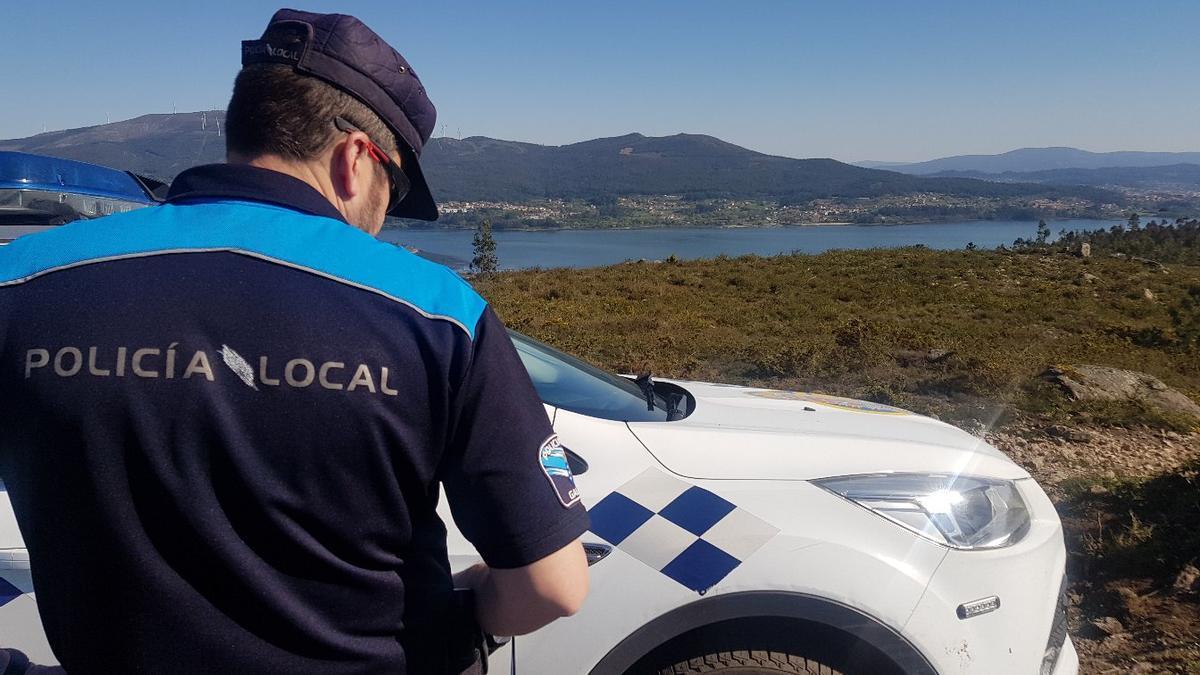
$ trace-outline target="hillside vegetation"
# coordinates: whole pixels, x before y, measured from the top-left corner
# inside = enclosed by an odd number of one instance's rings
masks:
[[[1109,254],[1136,256],[1164,263],[1177,263],[1200,267],[1200,219],[1185,220],[1181,218],[1173,222],[1151,219],[1143,224],[1139,218],[1132,217],[1127,225],[1113,227],[1106,231],[1078,232],[1066,232],[1047,249],[1066,252],[1078,250],[1081,243],[1087,242],[1097,250]]]
[[[941,252],[913,248],[890,251],[835,251],[817,255],[727,258],[689,262],[635,262],[588,270],[541,270],[501,273],[477,283],[510,326],[609,369],[630,373],[648,369],[660,376],[824,391],[891,403],[969,424],[990,424],[1003,412],[1022,411],[1055,418],[1184,427],[1188,424],[1133,405],[1096,407],[1072,402],[1038,377],[1049,365],[1091,363],[1147,372],[1194,398],[1200,398],[1200,362],[1191,333],[1200,312],[1200,266],[1162,267],[1136,260],[1111,258],[1099,250],[1089,259],[1051,251]]]

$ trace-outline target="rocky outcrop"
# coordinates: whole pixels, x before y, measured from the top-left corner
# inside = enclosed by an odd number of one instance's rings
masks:
[[[1095,365],[1052,366],[1043,373],[1045,379],[1060,386],[1070,398],[1083,401],[1132,401],[1148,404],[1168,412],[1189,415],[1200,421],[1200,405],[1182,393],[1171,388],[1154,376],[1140,372]]]

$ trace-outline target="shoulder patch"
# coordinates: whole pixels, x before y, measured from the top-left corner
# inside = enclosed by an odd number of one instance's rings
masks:
[[[565,451],[557,435],[552,435],[544,441],[539,450],[539,458],[542,469],[553,487],[560,502],[564,508],[569,508],[580,501],[580,494],[575,484]]]

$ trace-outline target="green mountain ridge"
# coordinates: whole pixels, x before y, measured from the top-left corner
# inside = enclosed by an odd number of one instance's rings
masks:
[[[1118,201],[1114,194],[1092,189],[1000,183],[960,178],[927,178],[852,166],[832,159],[795,159],[754,152],[710,136],[691,134],[658,137],[630,134],[618,137],[597,139],[561,146],[545,146],[480,137],[432,139],[422,158],[422,165],[440,199],[462,201],[522,201],[547,198],[595,199],[609,196],[675,194],[695,198],[761,199],[797,203],[824,197],[851,198],[926,193],[995,197],[1074,196],[1103,201]]]
[[[929,178],[859,167],[829,159],[796,159],[755,152],[711,136],[692,134],[652,137],[636,133],[557,146],[548,146],[482,137],[430,139],[420,162],[439,201],[483,201],[516,202],[550,199],[604,200],[622,196],[673,194],[695,199],[718,198],[765,200],[800,204],[816,198],[833,197],[848,199],[926,193],[979,197],[1075,197],[1101,202],[1120,202],[1118,195],[1098,188],[987,181],[956,177]],[[168,180],[189,166],[224,160],[223,111],[147,115],[125,121],[40,134],[28,138],[0,141],[0,149],[45,154],[100,164]]]

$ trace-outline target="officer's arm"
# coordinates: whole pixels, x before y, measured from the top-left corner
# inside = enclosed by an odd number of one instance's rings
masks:
[[[588,567],[581,543],[577,540],[555,552],[527,566],[510,569],[490,568],[480,564],[456,576],[456,585],[472,588],[476,593],[476,615],[481,628],[489,634],[503,636],[520,635],[534,631],[559,618],[572,615],[580,609],[588,591]]]
[[[489,307],[478,321],[470,365],[455,398],[449,428],[452,433],[439,473],[456,524],[464,536],[473,544],[485,562],[455,577],[456,585],[475,589],[479,624],[494,636],[526,633],[578,610],[588,590],[586,557],[578,538],[588,529],[588,517],[547,414],[510,339]]]

